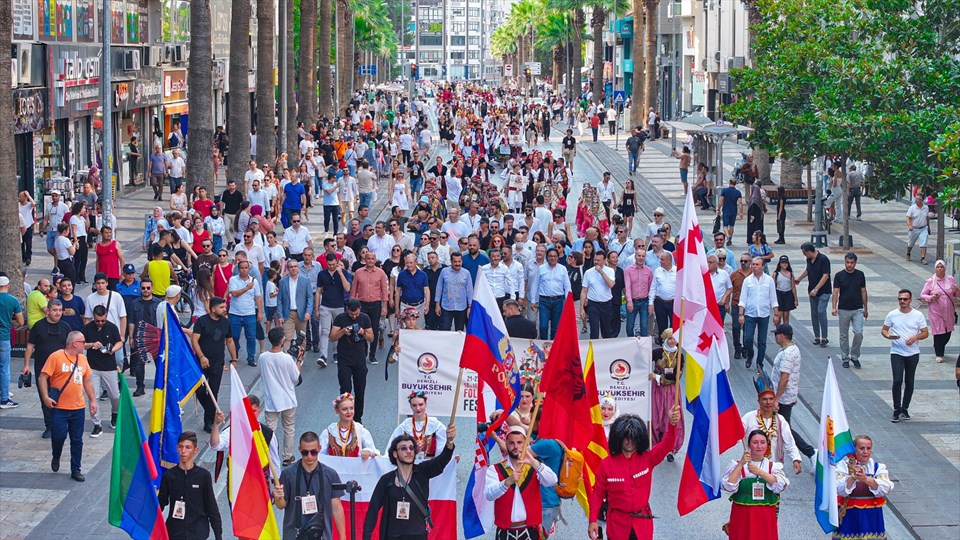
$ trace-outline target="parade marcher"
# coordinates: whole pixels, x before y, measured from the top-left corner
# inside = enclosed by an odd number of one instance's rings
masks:
[[[348,457],[361,457],[365,459],[381,455],[375,445],[372,435],[360,422],[354,420],[355,408],[354,396],[347,392],[336,397],[332,402],[334,410],[339,417],[338,421],[332,423],[321,435],[320,446],[321,454]]]
[[[159,491],[159,501],[161,509],[170,505],[166,520],[167,533],[173,538],[207,539],[212,528],[215,540],[222,539],[222,523],[219,509],[213,487],[213,480],[210,472],[202,467],[196,466],[195,461],[199,451],[197,433],[186,431],[179,436],[177,448],[180,460],[177,466],[168,469],[162,474]]]
[[[356,393],[356,416],[359,423],[364,411],[364,401],[368,369],[365,361],[368,347],[373,349],[374,331],[369,317],[361,311],[361,302],[352,298],[346,303],[346,312],[338,314],[333,320],[330,335],[330,339],[337,342],[337,373],[341,394]]]
[[[661,463],[673,446],[676,433],[676,427],[681,415],[680,406],[676,405],[670,410],[670,426],[660,443],[650,448],[646,423],[638,416],[631,414],[621,415],[611,426],[609,440],[610,455],[602,461],[597,472],[593,491],[589,500],[589,518],[588,535],[591,540],[597,540],[599,536],[598,520],[602,503],[606,500],[607,506],[608,539],[612,540],[645,539],[654,537],[653,515],[649,504],[652,485],[652,469]]]
[[[799,475],[802,471],[802,455],[796,445],[791,428],[787,420],[777,412],[777,405],[776,388],[763,371],[755,375],[754,379],[756,388],[758,392],[758,409],[747,413],[742,416],[741,420],[745,433],[749,434],[756,430],[763,431],[767,436],[769,443],[765,456],[776,462],[785,463],[787,458],[793,463],[794,472]],[[748,440],[745,436],[743,442],[744,447],[748,447]]]
[[[212,431],[216,407],[214,402],[217,398],[224,369],[225,359],[224,349],[228,350],[231,358],[230,362],[236,367],[238,355],[231,325],[227,318],[227,307],[224,299],[212,296],[208,313],[198,319],[194,326],[191,338],[193,350],[207,379],[207,383],[197,391],[198,400],[204,409],[204,431],[208,433]],[[208,394],[212,390],[212,395]]]
[[[531,309],[535,312],[539,310],[539,335],[541,339],[553,339],[559,326],[562,308],[567,294],[572,291],[569,275],[563,265],[559,264],[560,253],[556,248],[550,247],[545,254],[546,262],[540,265],[537,271],[533,273],[533,278],[531,282],[529,298]]]
[[[283,451],[283,462],[285,466],[294,463],[293,451],[297,404],[296,387],[301,380],[300,376],[304,343],[298,349],[299,353],[295,359],[284,348],[287,342],[283,328],[275,327],[268,332],[268,337],[271,347],[270,351],[262,353],[259,358],[258,367],[264,389],[264,399],[265,423],[272,431],[276,432],[278,421],[282,421],[284,438]]]
[[[590,329],[590,339],[608,338],[612,336],[611,324],[614,307],[611,302],[612,298],[612,289],[615,284],[615,270],[606,265],[606,254],[602,251],[597,251],[593,258],[594,266],[585,271],[583,277],[583,285],[580,297],[582,318],[588,321]]]
[[[611,427],[620,414],[615,398],[609,394],[605,394],[599,401],[602,422],[605,434],[609,442],[609,440]]]
[[[398,427],[394,430],[386,447],[391,448],[398,436],[407,435],[411,437],[416,446],[415,452],[417,459],[431,458],[437,456],[437,449],[442,447],[447,443],[446,426],[434,417],[429,417],[426,412],[427,402],[427,394],[422,391],[413,391],[408,396],[408,402],[413,415],[408,418],[404,419]],[[392,452],[388,452],[388,456],[392,456]]]
[[[453,456],[456,425],[445,428],[445,441],[442,452],[430,460],[420,463],[414,461],[419,457],[418,444],[411,435],[402,434],[392,440],[388,449],[388,457],[396,469],[381,476],[371,496],[364,523],[363,540],[370,540],[379,518],[379,539],[384,540],[401,538],[407,540],[426,540],[433,523],[428,505],[430,479],[441,475]]]
[[[652,417],[650,425],[650,443],[655,446],[664,438],[669,431],[673,431],[675,435],[666,458],[668,462],[674,462],[674,455],[683,446],[684,432],[684,420],[682,414],[676,426],[671,425],[670,412],[676,402],[677,382],[677,377],[682,368],[682,354],[672,329],[668,328],[661,333],[662,346],[653,350],[653,370],[649,375],[649,379],[653,381],[652,390]]]
[[[522,316],[519,304],[516,300],[510,299],[503,304],[504,322],[509,336],[514,337],[528,339],[537,339],[537,325],[532,321]]]
[[[463,268],[463,259],[462,254],[455,252],[450,255],[451,265],[441,270],[438,279],[436,296],[437,300],[435,312],[440,318],[439,330],[449,331],[452,324],[456,331],[463,331],[465,326],[473,296],[473,280],[469,272]]]
[[[887,467],[872,457],[873,440],[868,435],[858,435],[854,437],[855,454],[836,464],[838,503],[841,509],[839,526],[833,533],[833,540],[856,540],[868,538],[883,539],[887,538],[883,515],[883,509],[887,496],[894,486],[889,477]]]
[[[777,401],[777,409],[780,415],[789,422],[791,418],[792,409],[798,403],[801,360],[800,348],[793,342],[793,328],[787,324],[779,324],[774,331],[774,337],[781,348],[774,360],[771,375],[772,383]],[[800,452],[813,460],[815,449],[800,436],[794,429],[792,433],[796,445]]]
[[[789,480],[784,473],[782,464],[766,457],[769,445],[766,433],[761,430],[755,430],[748,435],[749,451],[745,452],[739,461],[733,461],[724,474],[721,484],[723,489],[733,493],[729,499],[733,502],[727,532],[730,540],[749,540],[757,538],[775,540],[779,539],[777,517],[780,495],[789,485]]]
[[[864,323],[868,316],[868,297],[864,272],[856,269],[858,257],[855,253],[849,251],[844,258],[844,269],[836,273],[833,279],[832,306],[832,316],[838,316],[839,328],[839,340],[842,358],[842,366],[846,369],[851,361],[856,369],[861,367],[860,355]],[[851,324],[853,328],[853,342],[850,346],[849,333]]]
[[[507,459],[487,469],[484,496],[488,501],[494,501],[494,523],[496,527],[495,540],[539,540],[543,516],[542,509],[541,486],[550,487],[557,483],[557,475],[546,465],[542,463],[525,448],[526,438],[526,429],[520,426],[512,426],[506,436],[506,447]],[[536,472],[527,471],[527,467]]]
[[[927,339],[929,333],[927,323],[922,313],[911,306],[912,292],[908,289],[901,289],[897,296],[899,307],[886,315],[881,330],[881,335],[891,341],[890,359],[893,376],[892,394],[894,410],[891,422],[897,423],[902,419],[910,420],[909,410],[913,393],[915,376],[920,354],[919,340]]]
[[[659,266],[653,270],[653,276],[648,296],[652,299],[648,307],[648,315],[655,316],[657,327],[657,336],[670,327],[674,310],[674,303],[676,292],[677,271],[674,265],[673,254],[664,251],[659,254]]]
[[[282,539],[287,540],[296,540],[301,531],[311,525],[313,519],[322,519],[323,538],[333,538],[332,531],[335,524],[339,540],[346,540],[345,515],[341,501],[344,491],[332,486],[342,483],[338,473],[332,468],[320,463],[321,440],[317,433],[309,431],[302,434],[299,440],[299,451],[302,458],[282,471],[280,475],[280,485],[273,488],[273,501],[278,509],[284,510]]]

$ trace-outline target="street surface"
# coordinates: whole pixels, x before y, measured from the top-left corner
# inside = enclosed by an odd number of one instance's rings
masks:
[[[862,370],[836,368],[852,431],[873,436],[875,457],[887,465],[895,484],[885,516],[890,538],[959,538],[960,534],[960,404],[955,387],[953,361],[958,351],[958,339],[949,344],[944,365],[933,362],[932,339],[923,342],[911,420],[892,425],[888,347],[878,333],[884,315],[895,306],[895,293],[902,287],[912,288],[915,299],[933,267],[904,262],[903,203],[882,204],[865,197],[863,221],[850,225],[870,296],[870,315],[865,328]],[[85,438],[83,463],[87,481],[79,485],[66,474],[49,472],[50,444],[39,436],[43,426],[35,389],[12,389],[21,407],[0,415],[0,538],[126,538],[124,533],[106,523],[113,430],[107,429],[99,439]],[[677,486],[684,457],[682,450],[675,463],[664,463],[655,469],[652,501],[657,538],[724,539],[720,528],[728,519],[730,503],[724,498],[709,503],[681,520],[676,511]],[[635,180],[641,207],[634,230],[641,235],[655,206],[663,206],[676,234],[680,225],[682,200],[676,160],[669,156],[669,140],[648,143]],[[806,302],[792,314],[796,339],[804,358],[800,388],[801,405],[794,410],[794,425],[815,447],[826,354],[839,355],[836,318],[831,317],[829,348],[813,346]],[[320,370],[308,352],[298,393],[297,435],[307,430],[320,431],[336,419],[329,402],[338,392],[335,364]],[[572,222],[582,182],[598,182],[604,170],[609,170],[621,187],[627,177],[623,134],[616,149],[613,137],[604,136],[599,143],[580,142],[567,218]],[[814,482],[809,461],[804,459],[804,473],[789,476],[791,484],[783,497],[779,516],[781,538],[824,538],[813,514]],[[389,381],[383,379],[386,349],[377,352],[381,365],[369,367],[365,423],[382,450],[397,423],[396,390],[395,365]],[[129,259],[140,269],[146,258],[139,250],[144,215],[155,206],[148,188],[120,198],[117,204],[120,238]],[[787,245],[774,247],[777,255],[788,254],[797,269],[801,260],[800,243],[809,240],[810,225],[797,223],[806,216],[803,204],[788,206]],[[741,414],[757,408],[752,376],[740,360],[731,360],[730,380]],[[474,420],[458,417],[459,491],[463,492],[473,461]],[[565,501],[556,539],[585,539],[587,522],[576,502]],[[186,409],[184,427],[202,433],[202,409],[192,402]],[[231,529],[224,474],[216,486],[227,538]],[[37,254],[27,280],[33,283],[50,270],[49,258]],[[240,366],[241,377],[251,393],[261,392],[255,367]],[[321,213],[317,207],[306,224],[316,241],[322,236]],[[842,268],[842,248],[828,248],[834,273]],[[740,148],[727,143],[727,176]],[[538,146],[560,156],[560,134],[552,141]],[[744,225],[739,222],[733,250],[744,249]],[[382,181],[375,216],[388,198],[386,182]],[[229,378],[225,378],[220,398],[221,408],[229,403]],[[203,452],[199,464],[212,470],[214,454]],[[144,416],[150,404],[149,395],[135,399]],[[701,225],[708,231],[714,214],[701,211]],[[767,355],[772,359],[778,350],[771,335]],[[742,451],[736,446],[724,456],[734,460]],[[13,369],[19,371],[22,360],[14,358]],[[775,227],[768,213],[768,234]],[[147,366],[148,389],[153,369]],[[953,232],[947,242],[960,240]]]

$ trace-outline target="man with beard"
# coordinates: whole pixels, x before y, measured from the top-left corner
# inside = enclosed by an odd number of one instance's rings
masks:
[[[430,479],[442,474],[453,455],[456,426],[452,424],[446,428],[446,443],[441,454],[424,462],[414,464],[417,453],[417,445],[413,436],[403,433],[391,442],[388,453],[391,464],[396,465],[396,469],[385,474],[381,477],[372,493],[364,524],[363,539],[369,540],[379,521],[380,538],[425,538],[433,525],[428,504]]]
[[[488,501],[494,501],[494,520],[497,530],[495,538],[499,540],[535,540],[539,538],[539,530],[542,523],[542,509],[541,486],[548,487],[556,485],[558,478],[554,472],[525,449],[526,431],[522,426],[512,426],[506,437],[507,459],[487,469],[484,496]],[[536,474],[527,474],[526,467],[534,468]]]
[[[132,396],[137,397],[145,395],[145,363],[149,359],[144,337],[149,326],[158,327],[157,320],[157,309],[161,301],[153,295],[153,283],[148,279],[143,279],[139,283],[140,298],[133,300],[130,305],[129,311],[127,336],[131,336],[130,369],[136,380],[136,388]]]

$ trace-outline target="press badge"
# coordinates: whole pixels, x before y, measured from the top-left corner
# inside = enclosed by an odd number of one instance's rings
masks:
[[[73,379],[72,381],[74,384],[81,385],[83,384],[82,379],[82,375],[81,371],[78,369],[73,372]]]
[[[301,497],[301,511],[302,515],[309,515],[316,514],[318,511],[317,501],[315,495],[306,495]]]
[[[752,488],[752,500],[756,501],[760,501],[764,500],[764,484],[759,481],[753,483]]]
[[[181,520],[185,519],[185,501],[179,500],[174,502],[174,507],[173,511],[172,518]]]
[[[399,501],[397,504],[397,508],[396,519],[401,520],[408,520],[410,516],[410,503],[405,501]]]

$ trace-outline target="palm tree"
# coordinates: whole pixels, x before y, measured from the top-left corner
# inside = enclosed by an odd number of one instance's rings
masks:
[[[353,91],[354,37],[354,16],[350,0],[336,0],[336,24],[337,30],[336,45],[337,63],[336,61],[337,94],[335,114],[342,115],[350,100]]]
[[[537,39],[534,46],[539,50],[551,53],[553,64],[552,74],[553,72],[552,87],[556,91],[560,80],[566,71],[566,65],[568,38],[572,30],[572,22],[567,14],[548,10],[536,25]]]
[[[300,0],[300,37],[298,85],[299,91],[298,121],[303,122],[308,130],[311,124],[316,121],[317,113],[317,82],[316,78],[317,64],[317,20],[317,0]]]
[[[633,69],[632,101],[633,105],[630,110],[630,126],[642,129],[645,123],[646,110],[643,106],[645,95],[645,83],[641,80],[644,75],[646,66],[644,48],[644,40],[640,40],[640,26],[645,19],[644,6],[644,0],[632,0],[632,8],[634,23],[631,56],[634,62]]]
[[[16,171],[16,153],[12,150],[14,146],[13,122],[5,121],[0,126],[0,148],[7,149],[0,153],[0,170],[7,171],[0,181],[0,205],[7,210],[17,208],[19,187],[16,175],[10,171]],[[0,57],[0,90],[0,118],[13,118],[13,94],[11,90],[11,58],[3,53]],[[0,258],[0,269],[11,277],[9,293],[18,298],[23,298],[23,280],[18,277],[22,275],[22,259],[18,256],[13,256],[9,254]],[[0,242],[10,250],[20,243],[19,224],[16,211],[0,212]],[[0,28],[12,28],[12,2],[0,2]],[[11,49],[12,33],[8,31],[0,32],[0,51],[7,51]]]
[[[514,77],[520,77],[519,64],[517,61],[518,44],[516,39],[508,32],[508,26],[501,26],[495,30],[491,36],[490,45],[491,51],[494,56],[500,57],[504,65],[512,65]]]
[[[390,53],[397,50],[397,38],[394,32],[383,32],[382,28],[391,26],[387,7],[383,0],[367,0],[365,3],[358,5],[355,13],[356,65],[366,63],[362,61],[363,55],[389,57]]]
[[[190,12],[190,40],[191,56],[188,69],[188,97],[191,121],[189,126],[190,138],[190,150],[187,154],[187,179],[190,192],[198,183],[212,193],[215,181],[213,163],[211,158],[213,143],[213,101],[212,80],[211,13],[209,0],[193,0]]]
[[[246,1],[236,1],[231,4],[231,18],[229,86],[231,88],[229,106],[229,115],[227,129],[229,140],[229,170],[244,171],[250,155],[250,133],[251,129],[249,85],[248,76],[250,57],[249,39],[251,12],[251,3]],[[232,176],[243,183],[243,174]],[[246,185],[240,185],[241,192],[246,194]]]
[[[331,30],[333,22],[332,0],[320,0],[319,21],[319,61],[317,66],[319,73],[318,79],[319,93],[319,115],[330,116],[332,112],[332,102],[331,60]]]
[[[258,30],[257,35],[256,106],[257,146],[255,154],[257,162],[261,164],[266,163],[273,164],[276,157],[275,130],[276,120],[276,106],[274,76],[274,35],[276,0],[257,0],[257,10]]]
[[[281,34],[277,38],[278,43],[283,39],[282,35],[285,31],[290,33],[286,48],[287,77],[283,87],[285,91],[287,104],[286,121],[286,131],[287,147],[279,150],[288,152],[288,167],[295,167],[298,151],[291,151],[297,147],[296,128],[296,123],[298,115],[298,105],[295,92],[296,72],[294,57],[293,33],[291,29],[280,28],[278,29]],[[294,10],[293,0],[282,0],[282,9],[286,10],[288,24],[293,26]],[[301,92],[304,96],[309,97],[309,93]]]
[[[657,62],[656,58],[657,52],[658,12],[659,0],[644,0],[645,14],[646,14],[645,35],[646,48],[645,63],[647,68],[645,75],[645,96],[644,105],[642,111],[647,111],[652,107],[656,107],[657,101]]]
[[[599,0],[593,4],[591,17],[590,21],[593,35],[593,71],[592,78],[593,80],[592,95],[594,103],[599,103],[602,101],[601,97],[604,87],[603,67],[604,61],[604,46],[602,37],[606,20],[606,8],[601,0]]]

